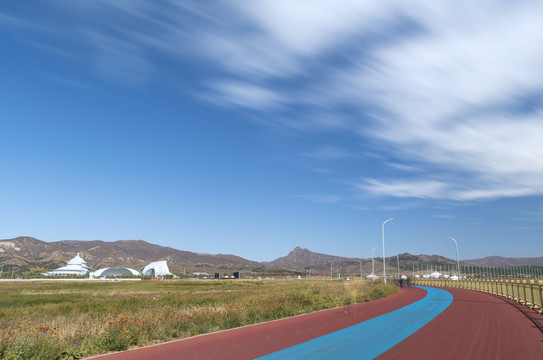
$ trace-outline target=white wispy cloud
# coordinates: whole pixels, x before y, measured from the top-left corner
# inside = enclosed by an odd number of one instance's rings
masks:
[[[334,51],[335,47],[347,41],[349,37],[358,35],[360,31],[375,32],[375,22],[391,17],[388,13],[392,1],[385,1],[379,3],[353,0],[343,1],[340,6],[336,3],[325,0],[299,1],[280,0],[257,2],[246,0],[237,3],[241,11],[247,14],[254,23],[269,40],[279,44],[293,56],[317,56],[326,51]]]
[[[362,133],[380,139],[391,146],[401,160],[428,164],[432,170],[463,174],[452,182],[443,177],[438,180],[420,180],[389,179],[367,180],[358,187],[364,191],[387,196],[466,200],[543,194],[543,148],[541,142],[543,126],[541,110],[527,113],[520,108],[526,98],[543,94],[543,69],[539,66],[543,61],[543,47],[534,48],[537,34],[543,32],[543,23],[538,15],[542,6],[524,2],[513,6],[503,3],[487,2],[465,5],[421,2],[418,6],[407,7],[395,2],[384,2],[379,9],[360,13],[355,5],[344,7],[356,15],[346,18],[342,25],[335,24],[337,12],[329,11],[330,19],[320,26],[321,12],[331,10],[324,7],[314,13],[310,11],[301,23],[295,36],[287,37],[302,9],[279,3],[254,16],[270,39],[292,49],[292,58],[310,54],[316,57],[329,55],[342,36],[362,35],[372,26],[390,26],[391,37],[348,54],[354,60],[339,71],[328,69],[331,74],[308,86],[310,94],[316,94],[313,104],[330,107],[347,104],[363,112],[368,105],[377,109],[378,116],[374,116],[370,124],[362,128]],[[410,34],[394,34],[393,15],[397,15],[396,25],[406,18],[413,22],[416,29]],[[313,20],[316,31],[310,35],[303,32]],[[380,10],[392,8],[396,11],[386,13]],[[318,33],[322,29],[329,30],[326,35]]]
[[[410,182],[399,180],[390,181],[386,182],[375,179],[367,179],[363,182],[358,184],[357,187],[362,190],[378,195],[399,197],[402,198],[408,198],[412,197],[417,198],[441,198],[445,192],[449,187],[446,183],[438,181],[410,181]]]
[[[531,222],[543,223],[543,206],[540,206],[538,209],[530,211],[524,210],[520,212],[521,216],[517,219],[521,220]]]
[[[191,58],[209,65],[210,71],[198,73],[195,93],[215,104],[238,107],[258,112],[270,125],[309,132],[344,132],[372,142],[392,169],[410,177],[377,176],[359,181],[355,187],[365,193],[406,198],[471,200],[543,194],[543,107],[540,100],[543,95],[543,45],[538,35],[543,33],[543,3],[522,0],[514,2],[484,1],[461,3],[446,1],[413,1],[387,0],[376,2],[349,0],[338,4],[324,0],[290,1],[285,0],[255,1],[246,0],[229,4],[190,2],[104,1],[98,5],[73,3],[66,7],[76,19],[85,19],[82,25],[73,21],[74,38],[88,46],[93,69],[102,76],[140,85],[161,71],[158,58],[166,56],[182,66]],[[355,154],[360,149],[324,149],[313,153],[314,158],[340,161]],[[8,14],[0,16],[0,23],[14,28],[28,23]]]
[[[220,81],[210,85],[211,91],[213,91],[211,98],[208,99],[209,101],[224,105],[229,104],[257,110],[263,110],[271,108],[278,109],[276,108],[286,101],[281,95],[274,91],[267,88],[246,82],[232,81]]]
[[[96,47],[97,51],[93,59],[93,63],[96,70],[99,74],[107,78],[112,78],[122,82],[135,83],[133,84],[146,82],[154,70],[154,66],[140,46],[128,41],[92,31],[86,31],[85,34],[88,38],[91,44]]]
[[[348,158],[353,156],[352,152],[348,150],[332,146],[326,146],[321,148],[320,148],[311,152],[305,153],[304,155],[311,158],[325,160],[334,160]]]
[[[447,219],[454,219],[458,218],[456,216],[441,214],[436,214],[432,216],[436,218]]]
[[[32,27],[31,23],[17,17],[6,14],[0,13],[0,25],[4,26],[7,29],[13,28],[20,29],[29,29]]]
[[[343,197],[334,195],[311,194],[310,194],[307,194],[303,195],[295,195],[295,197],[315,202],[322,203],[338,203],[344,200]]]
[[[98,89],[84,82],[66,78],[60,76],[56,76],[52,74],[45,77],[51,80],[60,84],[68,86],[76,89],[83,90],[87,91],[100,92]]]

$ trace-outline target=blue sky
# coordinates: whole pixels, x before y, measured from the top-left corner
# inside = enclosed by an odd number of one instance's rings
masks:
[[[0,190],[0,239],[26,235],[47,241],[143,239],[149,242],[195,252],[235,254],[255,261],[271,261],[298,246],[338,256],[370,257],[372,248],[381,245],[381,222],[394,216],[395,220],[386,225],[386,255],[405,252],[455,256],[454,244],[447,237],[457,238],[461,260],[492,255],[542,257],[543,211],[543,84],[542,2],[475,1],[465,5],[446,1],[342,1],[253,1],[0,1]]]

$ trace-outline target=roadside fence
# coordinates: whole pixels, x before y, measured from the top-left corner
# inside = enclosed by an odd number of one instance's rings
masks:
[[[411,279],[410,283],[415,285],[428,286],[451,287],[480,291],[504,297],[512,300],[536,310],[541,314],[543,313],[543,280],[525,280],[471,279],[449,280],[451,279]]]

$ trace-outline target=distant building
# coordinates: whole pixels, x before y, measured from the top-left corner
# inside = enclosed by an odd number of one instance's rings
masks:
[[[173,275],[169,270],[166,259],[161,261],[153,262],[140,269],[139,272],[142,275],[152,276],[153,277],[169,275]]]
[[[207,272],[193,272],[192,275],[197,276],[209,276],[209,273]]]
[[[109,268],[103,268],[98,270],[90,274],[94,277],[97,278],[102,277],[100,278],[105,278],[109,276],[139,276],[140,274],[139,272],[135,270],[130,268],[120,267],[113,267]]]
[[[126,276],[124,275],[132,276],[145,275],[155,277],[160,276],[173,275],[169,270],[166,260],[154,262],[151,263],[142,268],[139,272],[133,269],[124,267],[117,267],[103,268],[91,273],[91,268],[87,266],[86,261],[82,259],[78,252],[75,257],[68,261],[67,265],[46,273],[43,275],[56,276],[68,276],[72,275],[89,276],[92,278],[104,278],[110,276]]]
[[[51,272],[46,273],[46,275],[55,276],[62,276],[77,275],[86,276],[91,272],[91,268],[86,265],[86,261],[82,259],[78,252],[75,257],[68,261],[67,265],[56,269]]]

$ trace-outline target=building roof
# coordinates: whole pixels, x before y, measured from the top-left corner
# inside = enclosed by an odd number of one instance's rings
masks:
[[[93,273],[94,277],[120,276],[129,275],[136,275],[136,276],[140,275],[140,273],[134,269],[122,267],[112,267],[110,268],[103,268],[98,270]]]
[[[140,269],[139,273],[143,275],[156,276],[172,275],[169,270],[166,260],[164,260],[160,261],[152,262],[141,269]]]
[[[68,261],[67,265],[81,265],[86,266],[86,261],[81,258],[78,252],[77,255],[75,257]]]
[[[91,269],[86,265],[86,261],[81,258],[78,252],[75,257],[68,261],[67,265],[63,267],[58,268],[46,274],[50,275],[88,275]]]

